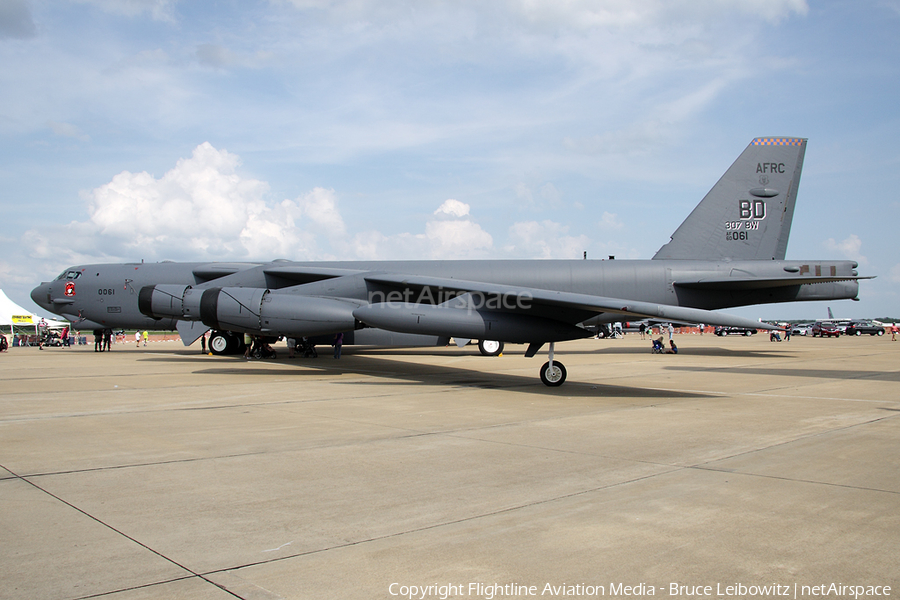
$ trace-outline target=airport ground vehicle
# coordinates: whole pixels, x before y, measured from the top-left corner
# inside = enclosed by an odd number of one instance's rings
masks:
[[[839,337],[841,334],[841,329],[833,323],[819,321],[819,322],[814,323],[810,331],[810,335],[813,337]]]
[[[739,335],[748,336],[753,335],[757,333],[756,329],[737,327],[717,327],[714,332],[717,336]]]
[[[869,321],[852,321],[845,330],[845,334],[858,336],[862,334],[875,335],[881,336],[885,334],[885,328]]]

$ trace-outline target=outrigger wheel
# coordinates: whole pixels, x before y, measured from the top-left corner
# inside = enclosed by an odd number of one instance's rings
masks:
[[[554,387],[562,385],[565,382],[567,374],[566,370],[563,364],[557,361],[548,361],[541,367],[540,374],[540,378],[543,383],[548,386]]]

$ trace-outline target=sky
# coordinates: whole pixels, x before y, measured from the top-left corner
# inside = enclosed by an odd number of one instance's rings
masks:
[[[315,0],[226,1],[124,0],[0,0],[0,289],[22,306],[39,313],[28,292],[71,265],[92,262],[501,258],[650,258],[755,136],[803,136],[808,142],[787,259],[855,259],[861,274],[877,277],[860,283],[859,301],[755,306],[731,312],[755,318],[824,318],[827,305],[842,318],[900,316],[900,0],[823,1],[791,0]]]

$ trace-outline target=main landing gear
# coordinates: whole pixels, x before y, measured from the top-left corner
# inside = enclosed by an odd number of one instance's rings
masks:
[[[503,342],[488,340],[480,340],[478,343],[478,348],[481,354],[485,356],[499,356],[502,352],[504,348]]]
[[[242,353],[244,348],[243,336],[229,331],[214,331],[210,334],[209,343],[210,352],[215,355],[232,355]]]

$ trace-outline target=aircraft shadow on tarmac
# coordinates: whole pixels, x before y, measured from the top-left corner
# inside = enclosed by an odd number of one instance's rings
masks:
[[[771,367],[760,368],[754,367],[705,367],[672,365],[664,368],[668,370],[706,373],[724,371],[731,373],[766,376],[805,377],[825,380],[832,379],[848,380],[900,382],[900,372],[890,372],[855,370],[815,369],[806,368],[794,369]]]
[[[268,377],[279,376],[295,376],[299,378],[311,376],[353,374],[387,379],[382,381],[346,381],[344,385],[430,385],[448,388],[504,389],[525,393],[566,397],[684,398],[713,398],[718,396],[710,394],[604,384],[571,380],[566,387],[548,388],[533,378],[530,368],[527,374],[493,373],[451,365],[414,363],[395,360],[379,355],[344,354],[340,361],[336,361],[328,354],[324,353],[317,359],[280,359],[249,362],[236,356],[233,366],[225,366],[220,362],[215,366],[194,370],[196,374],[223,376],[231,375]],[[170,358],[157,356],[142,358],[147,361],[182,362],[186,359],[209,366],[209,359],[203,356],[178,354]],[[487,357],[481,357],[484,361],[497,360]],[[472,356],[467,352],[458,356]],[[266,364],[264,368],[257,367],[258,364]]]
[[[356,348],[349,352],[358,355],[371,352],[381,356],[449,356],[454,357],[477,356],[477,351],[470,347],[456,350],[424,348],[409,349],[395,348]],[[698,347],[683,345],[678,348],[682,354],[693,355],[739,358],[761,357],[766,358],[775,358],[785,356],[784,352],[772,351],[746,350],[731,349],[712,346],[702,346]],[[602,354],[625,355],[652,355],[649,340],[646,347],[606,347],[591,349],[568,350],[564,345],[557,349],[557,356],[564,362],[567,355],[591,355]],[[512,356],[522,356],[525,351],[525,345],[507,345],[503,355]]]
[[[778,351],[742,350],[709,346],[691,346],[683,343],[678,346],[680,355],[697,356],[708,356],[728,358],[777,358],[785,356],[785,351]],[[560,352],[561,357],[567,354],[606,354],[627,355],[652,354],[649,345],[645,348],[625,347],[617,348],[613,347],[590,351]]]

